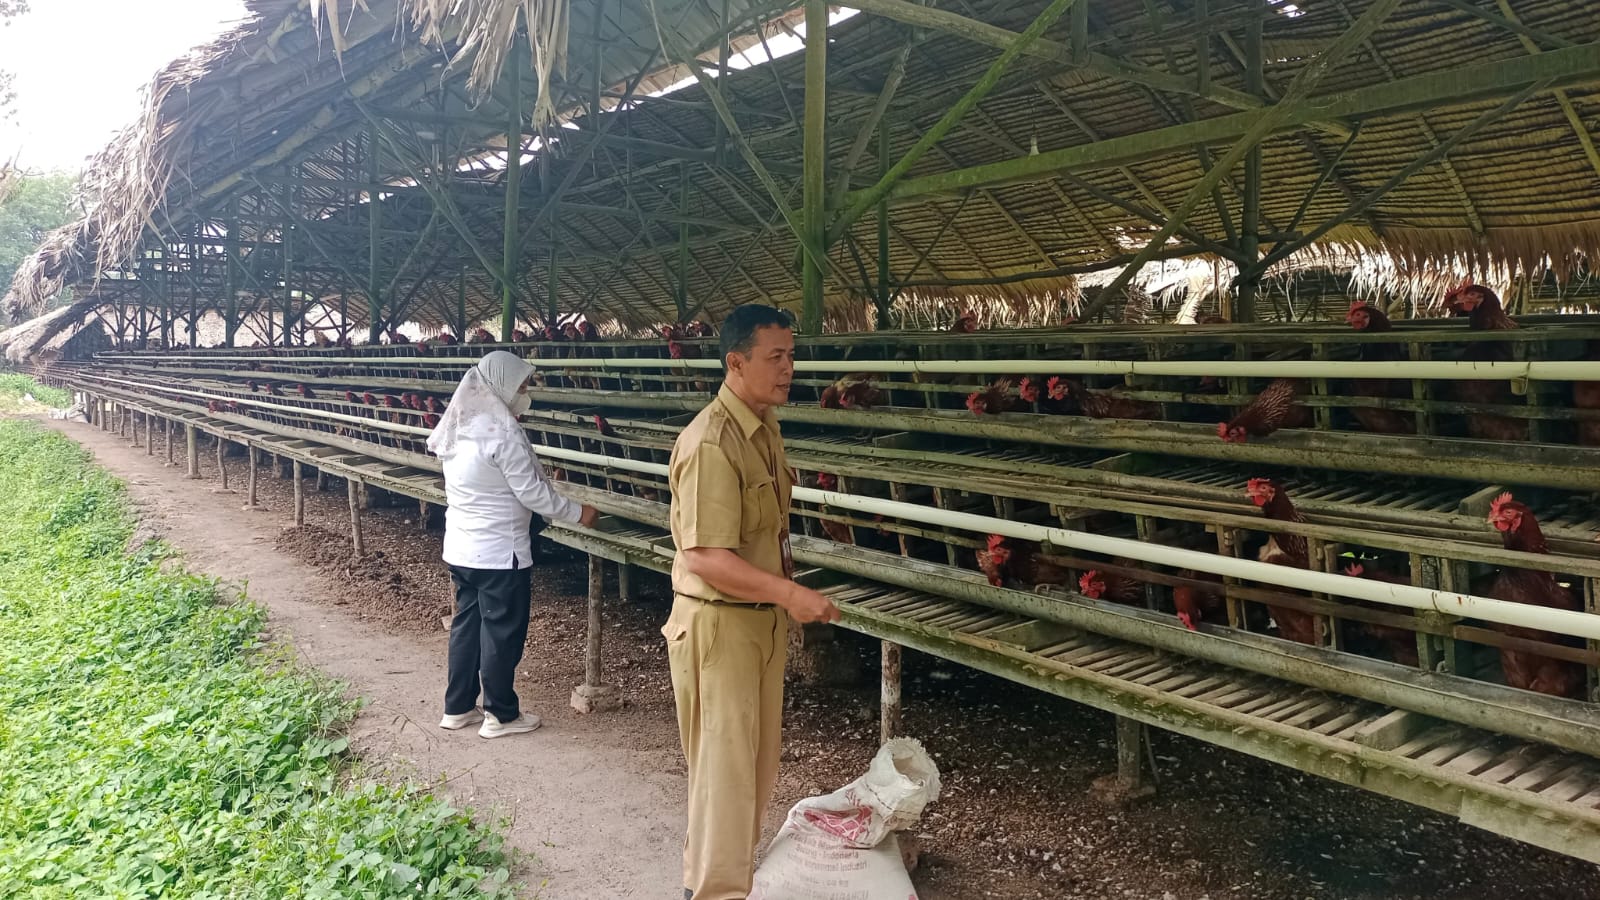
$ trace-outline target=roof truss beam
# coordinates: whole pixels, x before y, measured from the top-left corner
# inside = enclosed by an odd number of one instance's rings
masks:
[[[1154,158],[1187,148],[1238,139],[1270,113],[1276,113],[1270,126],[1272,133],[1288,132],[1318,119],[1374,117],[1504,96],[1536,83],[1548,80],[1553,87],[1600,81],[1600,42],[1456,70],[1438,72],[1302,100],[1289,99],[1265,110],[1238,113],[976,167],[902,181],[890,191],[891,199],[902,200],[933,195],[946,195],[981,186],[1038,181],[1055,173],[1109,168]],[[853,200],[867,193],[857,190],[846,197]]]
[[[1161,90],[1198,96],[1228,107],[1244,110],[1261,108],[1264,104],[1262,100],[1244,92],[1216,85],[1202,92],[1198,83],[1177,75],[1160,72],[1100,53],[1086,50],[1076,57],[1070,45],[1040,37],[1022,50],[1023,54],[1052,62],[1080,67],[1109,77],[1141,84]],[[851,0],[849,5],[868,13],[910,25],[952,35],[1000,49],[1008,48],[1019,35],[1006,29],[932,7],[921,6],[906,0]]]

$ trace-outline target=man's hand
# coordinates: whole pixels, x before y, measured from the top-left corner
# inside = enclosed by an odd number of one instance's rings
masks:
[[[597,522],[599,515],[598,510],[591,505],[583,504],[579,524],[586,528],[593,528]]]
[[[792,582],[785,602],[781,604],[787,612],[789,617],[802,624],[819,623],[833,623],[839,621],[841,614],[837,606],[828,598],[817,591]]]

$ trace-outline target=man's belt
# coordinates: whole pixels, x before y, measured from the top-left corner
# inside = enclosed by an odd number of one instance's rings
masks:
[[[708,599],[680,593],[678,596],[708,604],[759,610],[770,610],[778,608],[778,604],[735,601],[716,599]]]

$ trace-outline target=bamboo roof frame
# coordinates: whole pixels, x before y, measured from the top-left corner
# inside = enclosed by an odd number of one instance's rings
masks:
[[[818,260],[826,303],[844,322],[876,296],[985,297],[1019,303],[1078,295],[1078,279],[1145,258],[1282,259],[1281,268],[1327,247],[1388,255],[1406,273],[1438,267],[1503,271],[1534,281],[1583,273],[1600,250],[1600,157],[1584,124],[1600,115],[1600,21],[1574,0],[1062,0],[1063,19],[998,63],[1046,2],[856,0],[865,11],[828,29],[826,136],[829,238]],[[150,86],[145,113],[92,162],[84,181],[94,204],[86,218],[55,233],[21,268],[4,301],[14,321],[45,308],[61,286],[74,286],[83,308],[133,301],[194,322],[203,313],[279,316],[280,334],[309,308],[339,309],[374,332],[408,319],[457,332],[499,315],[508,293],[525,323],[578,314],[633,330],[700,315],[715,318],[741,301],[802,305],[804,251],[781,209],[800,206],[806,52],[735,70],[724,62],[742,51],[771,60],[770,37],[795,31],[806,12],[796,0],[551,0],[565,23],[565,66],[519,62],[511,32],[456,17],[432,0],[370,0],[351,9],[328,0],[251,0],[251,22],[163,70]],[[1361,17],[1384,5],[1372,27],[1298,104],[1286,89]],[[1269,115],[1282,121],[1239,149],[1242,171],[1213,171],[1219,155]],[[940,131],[899,180],[877,185],[882,167],[928,135]],[[882,248],[887,274],[874,272],[878,193],[890,199]],[[987,68],[995,80],[964,117],[951,111]],[[508,166],[507,124],[519,120],[518,163]],[[1436,156],[1391,187],[1385,181],[1430,152]],[[502,214],[514,179],[521,216]],[[552,119],[542,130],[528,124],[536,106]]]

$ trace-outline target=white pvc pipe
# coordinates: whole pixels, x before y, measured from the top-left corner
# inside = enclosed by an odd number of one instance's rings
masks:
[[[1600,615],[1510,602],[1461,593],[1435,590],[1277,565],[1055,527],[1036,525],[886,499],[797,487],[793,490],[794,499],[915,522],[1056,545],[1295,589],[1361,599],[1383,604],[1424,610],[1600,640]],[[239,399],[192,390],[144,384],[130,380],[106,378],[102,380],[205,398],[239,402],[414,435],[428,435],[431,429],[266,402]],[[544,445],[536,450],[541,457],[582,463],[667,477],[667,465],[606,456]]]
[[[1600,615],[1535,606],[1464,594],[1295,568],[1048,526],[1041,526],[885,499],[796,487],[793,492],[795,499],[921,523],[1050,544],[1263,583],[1484,620],[1600,640]],[[537,452],[544,457],[667,476],[666,465],[614,458],[555,447],[541,447]]]
[[[1460,380],[1600,381],[1600,361],[1542,362],[1376,361],[1329,361],[1307,360],[1263,361],[1028,360],[989,360],[883,360],[871,361],[797,360],[795,371],[809,373],[1035,375],[1114,375],[1329,378],[1382,378]],[[684,359],[596,358],[540,359],[529,359],[536,368],[622,370],[722,370],[721,359]],[[387,366],[454,365],[464,367],[476,364],[480,357],[403,357],[275,358],[285,362],[309,365],[332,363],[369,364],[379,368]],[[143,356],[128,359],[234,362],[273,359],[265,357],[221,357]]]

